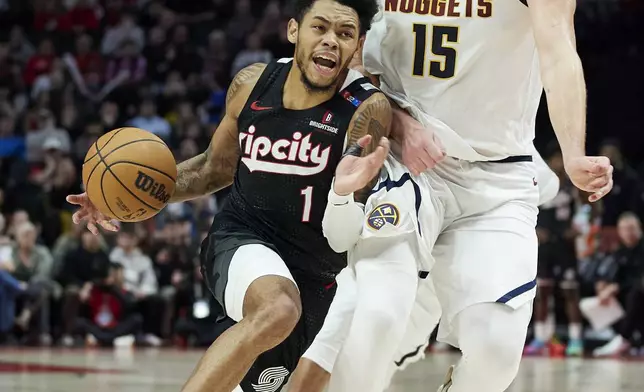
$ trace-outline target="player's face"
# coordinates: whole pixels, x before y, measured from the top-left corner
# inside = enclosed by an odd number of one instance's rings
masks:
[[[359,19],[357,13],[351,8],[331,0],[318,0],[304,17],[299,25],[293,19],[289,24],[289,40],[296,44],[295,60],[308,87],[317,90],[327,90],[335,87],[338,81],[346,70],[354,54],[358,50],[360,40]]]

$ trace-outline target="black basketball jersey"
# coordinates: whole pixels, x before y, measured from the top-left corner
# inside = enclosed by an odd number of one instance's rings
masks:
[[[321,227],[329,190],[338,164],[346,147],[346,133],[352,118],[360,104],[378,91],[368,80],[358,73],[351,71],[344,88],[329,101],[307,110],[291,110],[283,107],[283,89],[292,64],[292,59],[281,59],[268,65],[258,81],[238,119],[239,141],[241,156],[229,198],[222,212],[222,219],[234,219],[275,247],[290,268],[315,275],[325,280],[331,278],[346,265],[346,255],[335,253],[329,246]],[[223,228],[216,217],[214,225]]]

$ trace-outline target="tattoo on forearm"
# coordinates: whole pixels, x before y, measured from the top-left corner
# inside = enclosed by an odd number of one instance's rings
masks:
[[[213,193],[230,185],[237,163],[236,154],[226,154],[222,156],[213,158],[211,155],[211,146],[205,152],[179,164],[175,192],[171,200],[173,202],[188,200]]]
[[[220,135],[222,131],[228,133],[217,139],[217,146],[213,146],[216,140],[215,136],[206,151],[178,165],[178,174],[175,192],[170,202],[176,202],[188,200],[213,193],[229,185],[232,181],[239,156],[236,129],[232,132],[234,127],[229,124],[214,131]],[[243,104],[242,99],[245,95],[254,85],[267,65],[258,63],[249,66],[240,71],[235,77],[228,89],[226,99],[227,110],[226,115],[236,120],[237,115]]]

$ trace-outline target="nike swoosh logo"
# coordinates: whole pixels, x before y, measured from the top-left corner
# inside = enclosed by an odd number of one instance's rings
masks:
[[[252,110],[257,111],[263,111],[272,109],[272,107],[266,107],[260,106],[258,105],[258,101],[254,101],[250,106]]]

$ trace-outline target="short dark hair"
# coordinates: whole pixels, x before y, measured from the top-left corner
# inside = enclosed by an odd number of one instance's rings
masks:
[[[332,0],[351,8],[358,14],[360,25],[360,34],[364,35],[371,27],[373,19],[378,12],[379,8],[376,0]],[[295,18],[298,22],[301,22],[305,15],[313,6],[317,0],[296,0],[294,8],[295,14]]]

